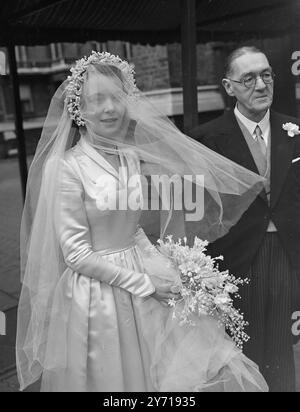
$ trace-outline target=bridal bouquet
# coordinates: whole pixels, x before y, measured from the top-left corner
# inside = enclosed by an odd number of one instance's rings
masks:
[[[232,297],[238,297],[239,285],[248,284],[250,280],[246,279],[236,278],[227,271],[220,272],[216,261],[224,259],[223,257],[213,258],[205,253],[207,249],[208,242],[195,237],[193,247],[188,247],[186,238],[180,239],[176,242],[173,240],[172,236],[168,236],[165,241],[158,240],[160,252],[169,258],[173,264],[180,272],[181,283],[173,287],[173,293],[179,292],[182,298],[176,301],[173,299],[168,302],[174,309],[174,316],[179,320],[180,324],[189,324],[194,325],[192,319],[195,314],[198,316],[205,315],[215,317],[222,326],[223,324],[237,346],[242,349],[243,343],[248,341],[249,337],[244,330],[248,324],[244,319],[240,311],[233,306],[233,301]]]

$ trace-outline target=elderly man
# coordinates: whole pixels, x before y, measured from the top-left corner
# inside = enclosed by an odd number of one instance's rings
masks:
[[[293,312],[300,309],[300,136],[298,132],[299,120],[270,110],[273,98],[274,74],[265,54],[254,47],[244,47],[236,50],[229,56],[223,85],[229,96],[235,97],[237,102],[234,110],[228,111],[221,117],[194,130],[192,136],[213,150],[266,178],[265,190],[260,194],[228,234],[211,245],[210,252],[214,255],[222,254],[224,258],[224,268],[228,268],[232,273],[250,278],[251,282],[249,286],[244,286],[242,292],[242,301],[238,303],[250,325],[248,331],[251,339],[245,348],[245,354],[257,363],[269,384],[271,392],[295,391],[295,374],[292,345],[293,341],[291,330]]]

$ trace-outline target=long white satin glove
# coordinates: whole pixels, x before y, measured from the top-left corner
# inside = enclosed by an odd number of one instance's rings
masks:
[[[66,264],[76,272],[108,284],[122,288],[136,296],[143,297],[149,296],[155,292],[155,288],[147,274],[133,271],[114,264],[104,259],[92,249],[89,227],[85,207],[83,200],[84,196],[84,189],[77,172],[75,160],[71,158],[64,162],[62,177],[62,181],[57,205],[58,211],[58,217],[56,223],[56,229]]]
[[[126,290],[132,294],[139,297],[145,297],[155,293],[155,288],[148,275],[127,269],[114,264],[105,260],[95,252],[89,251],[89,254],[85,257],[87,250],[74,259],[71,255],[64,253],[66,264],[78,273],[106,283],[110,285],[119,287]]]

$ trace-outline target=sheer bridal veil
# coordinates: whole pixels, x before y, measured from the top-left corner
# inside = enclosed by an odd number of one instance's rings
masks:
[[[179,235],[192,233],[211,241],[223,236],[239,219],[263,188],[263,178],[217,154],[185,135],[137,89],[132,68],[129,64],[110,54],[93,52],[90,57],[79,60],[72,70],[72,74],[58,89],[52,99],[39,143],[29,173],[27,192],[21,227],[21,271],[23,286],[20,299],[17,341],[17,358],[18,374],[22,389],[39,378],[45,369],[49,367],[45,362],[48,328],[50,321],[55,288],[66,266],[62,256],[56,230],[59,219],[59,190],[62,173],[62,165],[66,152],[82,138],[97,150],[113,154],[128,153],[140,163],[144,197],[140,204],[142,211],[141,225],[148,234],[156,218],[161,229],[161,235],[173,233]],[[116,133],[104,137],[99,126],[99,108],[108,95],[116,114],[105,121],[111,122],[111,131],[119,123]],[[95,87],[87,87],[87,80],[93,78]],[[57,331],[59,338],[63,339],[64,331]],[[153,210],[153,198],[157,201]],[[197,197],[191,202],[192,196]]]

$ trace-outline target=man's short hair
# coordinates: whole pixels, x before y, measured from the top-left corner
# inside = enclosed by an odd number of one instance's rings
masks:
[[[246,54],[250,53],[257,54],[261,54],[259,53],[265,54],[264,52],[255,46],[245,46],[236,49],[230,53],[230,54],[227,58],[225,68],[225,77],[229,77],[231,75],[232,71],[233,62],[240,57]]]

